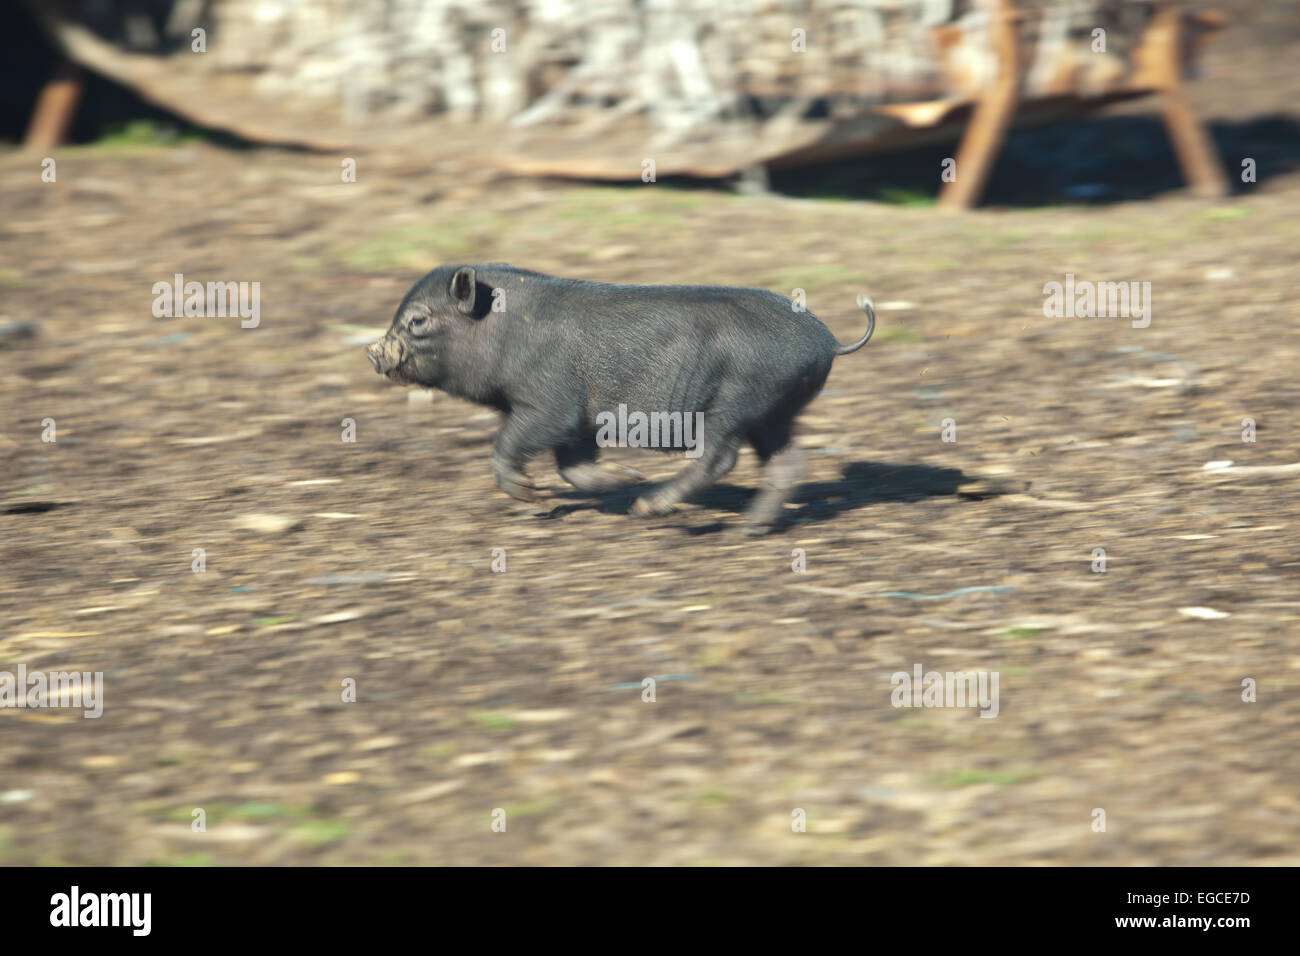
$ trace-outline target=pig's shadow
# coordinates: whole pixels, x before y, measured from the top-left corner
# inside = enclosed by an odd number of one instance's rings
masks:
[[[839,479],[830,481],[813,481],[799,484],[789,500],[799,507],[785,509],[780,523],[774,532],[779,533],[802,525],[828,521],[842,513],[877,502],[915,501],[931,496],[955,495],[959,487],[970,480],[960,469],[924,465],[875,462],[851,462],[845,466]],[[558,518],[590,507],[603,513],[627,513],[634,498],[649,487],[649,483],[640,483],[597,498],[570,489],[560,493],[562,499],[583,499],[582,503],[556,505],[545,517]],[[695,496],[693,503],[705,508],[743,512],[756,489],[722,482]],[[693,535],[716,533],[730,527],[727,523],[713,522],[702,526],[681,525],[683,531]]]

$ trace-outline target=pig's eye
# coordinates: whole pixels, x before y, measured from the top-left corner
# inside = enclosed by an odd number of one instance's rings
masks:
[[[418,314],[411,317],[408,321],[408,328],[415,333],[423,333],[428,331],[431,323],[430,316],[422,314]]]

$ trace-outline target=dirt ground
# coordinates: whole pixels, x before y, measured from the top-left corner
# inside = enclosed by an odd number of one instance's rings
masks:
[[[0,669],[103,671],[105,712],[0,709],[0,864],[1300,864],[1300,595],[1296,258],[1300,243],[1300,173],[1284,167],[1218,202],[1166,190],[1131,201],[993,208],[951,217],[926,204],[894,205],[653,185],[619,188],[506,179],[464,163],[362,154],[356,184],[339,183],[339,157],[284,151],[111,143],[59,152],[56,185],[40,182],[38,160],[12,151],[0,158],[0,323],[31,323],[0,341]],[[496,414],[435,394],[407,392],[374,375],[361,350],[423,270],[450,261],[498,261],[595,280],[796,287],[843,342],[861,333],[854,295],[865,290],[880,307],[876,340],[836,364],[826,389],[801,420],[811,468],[779,534],[752,540],[733,533],[757,473],[753,456],[680,515],[647,521],[629,516],[627,494],[592,500],[570,493],[546,461],[531,469],[550,494],[540,518],[494,489],[488,457]],[[178,273],[196,280],[261,282],[261,326],[242,330],[237,318],[153,318],[153,285]],[[1070,273],[1082,280],[1151,282],[1152,320],[1045,318],[1043,286]],[[1000,710],[892,707],[890,676],[923,669],[999,673]],[[1297,93],[1223,55],[1209,64],[1221,86],[1197,88],[1205,114],[1240,131]],[[624,451],[614,457],[661,479],[679,462]],[[657,678],[655,702],[642,701],[643,678]]]

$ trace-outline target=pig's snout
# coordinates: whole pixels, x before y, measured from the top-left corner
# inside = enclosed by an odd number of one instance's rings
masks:
[[[377,373],[387,375],[399,367],[404,357],[404,346],[400,340],[389,336],[385,336],[366,347],[367,357]]]

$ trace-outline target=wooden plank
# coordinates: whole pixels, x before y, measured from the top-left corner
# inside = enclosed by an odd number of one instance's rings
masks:
[[[997,52],[998,76],[977,103],[974,114],[957,152],[955,180],[944,185],[940,195],[940,206],[947,209],[966,209],[972,207],[980,197],[1019,105],[1022,68],[1019,46],[1018,15],[1010,0],[998,0],[991,27]]]
[[[24,139],[25,147],[35,150],[47,150],[59,146],[65,141],[81,99],[84,83],[80,69],[68,60],[61,60],[50,79],[44,86],[38,96]]]
[[[1170,5],[1157,11],[1152,29],[1157,79],[1161,92],[1161,106],[1162,116],[1183,174],[1196,195],[1206,197],[1222,197],[1229,193],[1227,178],[1209,135],[1192,108],[1184,79],[1184,13]]]

